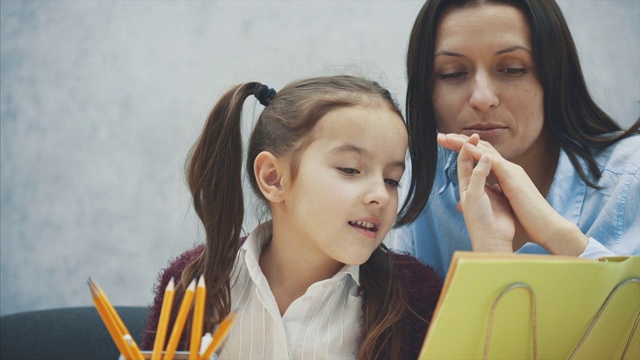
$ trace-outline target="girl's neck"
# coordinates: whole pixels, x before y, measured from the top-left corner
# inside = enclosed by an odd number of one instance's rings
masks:
[[[268,282],[282,315],[293,301],[302,296],[312,284],[330,278],[336,274],[344,265],[324,257],[313,256],[307,249],[296,245],[293,241],[283,241],[283,238],[278,236],[274,228],[274,234],[272,240],[266,244],[262,250],[259,260],[260,267]]]

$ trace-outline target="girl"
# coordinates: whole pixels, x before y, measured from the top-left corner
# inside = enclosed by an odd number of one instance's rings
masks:
[[[398,205],[398,185],[403,172],[408,140],[406,128],[401,115],[389,92],[374,82],[350,76],[334,76],[308,79],[291,83],[279,92],[255,82],[235,86],[223,95],[210,114],[202,133],[192,150],[186,169],[195,209],[204,226],[207,243],[178,256],[161,275],[146,328],[142,349],[152,348],[162,302],[163,292],[170,278],[181,279],[176,287],[172,324],[186,286],[201,273],[206,278],[207,296],[204,331],[211,331],[232,310],[238,311],[236,321],[220,354],[220,359],[276,358],[280,359],[403,358],[415,359],[418,355],[442,285],[433,270],[409,256],[391,253],[381,242],[394,223]],[[258,119],[249,142],[246,171],[254,191],[270,210],[271,220],[260,225],[245,239],[240,237],[244,213],[241,174],[242,149],[240,127],[241,111],[246,98],[254,94],[265,108]],[[184,349],[190,327],[186,326],[182,345]]]

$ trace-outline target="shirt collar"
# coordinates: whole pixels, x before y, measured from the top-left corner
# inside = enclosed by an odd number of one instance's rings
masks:
[[[575,224],[579,224],[580,216],[587,189],[587,185],[579,176],[576,170],[565,151],[561,149],[559,156],[557,167],[555,171],[554,177],[546,198],[550,205],[566,218]],[[583,170],[588,173],[588,168],[586,162],[580,157],[577,158]]]
[[[446,188],[450,186],[457,188],[458,184],[457,169],[457,160],[458,154],[454,151],[446,149],[438,145],[438,149],[439,153],[438,159],[445,159],[444,164],[442,168],[442,174],[444,177],[443,185],[438,189],[438,193],[440,194],[445,191]]]
[[[331,278],[334,279],[339,280],[344,277],[346,276],[350,276],[358,286],[360,286],[359,275],[359,265],[344,265],[342,269],[335,275]]]

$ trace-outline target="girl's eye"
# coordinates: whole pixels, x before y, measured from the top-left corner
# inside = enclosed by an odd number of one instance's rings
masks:
[[[399,181],[392,179],[385,179],[385,182],[390,185],[394,187],[399,187],[400,183]]]
[[[451,72],[453,73],[449,73],[439,74],[439,79],[443,81],[450,82],[454,82],[462,80],[467,74],[466,72]]]
[[[525,68],[506,68],[499,71],[503,72],[507,77],[519,77],[524,75],[528,73],[528,70]]]
[[[342,173],[348,175],[354,175],[359,174],[359,171],[356,169],[351,168],[347,168],[339,167],[338,170]]]

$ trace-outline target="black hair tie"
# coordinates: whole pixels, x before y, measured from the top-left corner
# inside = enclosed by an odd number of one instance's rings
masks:
[[[254,95],[259,101],[263,106],[267,106],[272,100],[275,96],[276,95],[276,91],[272,88],[270,88],[266,85],[257,85],[254,91]]]

